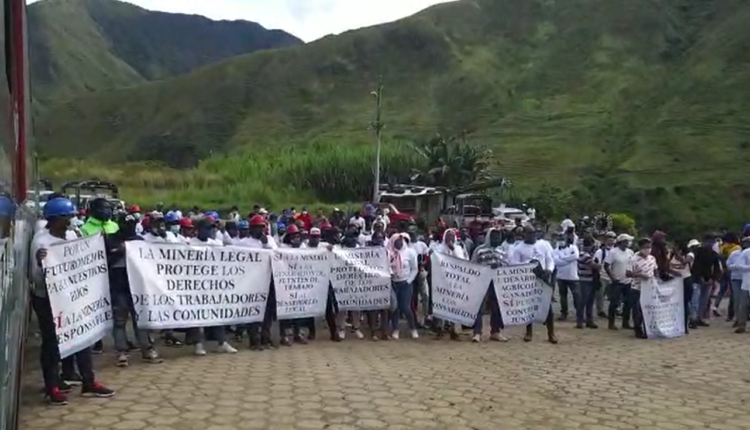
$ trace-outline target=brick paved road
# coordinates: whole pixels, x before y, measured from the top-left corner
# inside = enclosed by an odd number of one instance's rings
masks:
[[[564,323],[559,331],[560,345],[547,344],[541,326],[533,343],[521,342],[522,330],[513,330],[511,342],[474,344],[426,339],[379,342],[348,340],[339,345],[326,341],[268,352],[241,351],[238,355],[212,355],[201,358],[190,356],[190,349],[166,351],[169,361],[159,365],[133,364],[125,370],[113,367],[111,353],[98,360],[99,377],[119,392],[114,399],[84,399],[73,395],[69,406],[50,408],[39,402],[39,372],[27,376],[21,429],[88,430],[139,430],[324,429],[333,430],[356,429],[537,430],[580,429],[584,430],[637,429],[679,430],[694,429],[738,430],[750,428],[750,365],[750,335],[734,335],[723,321],[680,340],[665,341],[636,341],[630,333],[575,329]]]

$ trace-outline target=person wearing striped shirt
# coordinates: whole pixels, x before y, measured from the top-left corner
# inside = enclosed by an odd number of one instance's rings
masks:
[[[638,242],[639,251],[632,256],[630,268],[627,272],[627,276],[632,279],[628,298],[633,314],[633,322],[636,338],[646,339],[646,335],[643,318],[642,310],[640,304],[640,299],[642,286],[652,282],[656,282],[658,274],[658,265],[655,257],[651,255],[652,249],[652,241],[646,237]]]
[[[594,270],[598,267],[594,261],[593,255],[595,244],[592,238],[587,237],[583,239],[581,252],[577,262],[578,276],[579,299],[576,305],[576,328],[581,329],[585,327],[592,329],[598,328],[593,319],[593,311],[595,299],[594,276]]]

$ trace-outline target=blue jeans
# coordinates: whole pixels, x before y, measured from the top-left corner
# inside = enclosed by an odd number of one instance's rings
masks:
[[[567,317],[569,308],[568,296],[568,292],[572,293],[573,297],[573,307],[577,310],[581,301],[580,292],[578,286],[578,281],[557,279],[557,283],[559,288],[561,311],[561,316]]]
[[[609,326],[615,326],[616,312],[618,307],[621,302],[623,303],[622,322],[624,326],[630,323],[631,305],[629,300],[627,300],[631,288],[630,284],[625,284],[618,282],[612,282],[610,286],[610,300],[608,314]]]
[[[579,281],[578,286],[579,291],[576,295],[574,292],[574,303],[577,294],[579,298],[576,304],[576,322],[579,324],[585,323],[589,324],[593,323],[593,309],[595,300],[594,281]]]
[[[494,283],[491,283],[484,301],[490,307],[490,333],[493,334],[499,333],[504,328],[504,324],[497,300],[494,288]],[[476,335],[481,335],[483,330],[483,314],[481,307],[473,328],[473,333]]]
[[[414,314],[411,308],[411,304],[413,291],[412,285],[406,281],[401,281],[399,282],[393,282],[392,287],[396,297],[396,310],[392,313],[391,320],[392,327],[395,332],[399,329],[400,315],[402,312],[406,318],[408,326],[410,330],[416,330],[416,323]]]
[[[111,291],[113,318],[113,337],[116,350],[121,353],[127,353],[129,350],[126,328],[128,317],[132,321],[138,345],[144,353],[153,347],[150,341],[148,331],[137,328],[137,315],[135,311],[132,296],[129,291]]]
[[[702,321],[704,313],[706,310],[709,304],[711,296],[712,283],[703,281],[698,281],[694,280],[694,288],[691,306],[691,319],[697,321]]]
[[[733,311],[730,317],[735,317],[739,322],[740,316],[740,308],[741,304],[740,302],[741,296],[743,292],[741,289],[742,279],[731,279],[731,288]]]

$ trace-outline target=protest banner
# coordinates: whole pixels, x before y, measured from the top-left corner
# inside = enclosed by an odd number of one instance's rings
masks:
[[[685,336],[685,317],[683,278],[676,278],[662,284],[656,280],[649,282],[644,281],[641,286],[640,305],[643,313],[643,317],[647,338],[672,338]]]
[[[433,307],[433,315],[438,318],[462,325],[473,326],[480,311],[481,306],[492,278],[492,269],[471,262],[435,252],[431,254],[433,291],[432,295]]]
[[[277,311],[278,320],[317,317],[324,315],[327,305],[329,282],[331,253],[326,249],[277,249],[274,254],[272,265]]]
[[[55,243],[47,247],[47,255],[43,262],[46,286],[55,323],[60,354],[63,359],[90,346],[112,332],[113,323],[107,261],[104,240],[101,234],[89,237]]]
[[[533,322],[544,322],[548,315],[554,290],[537,277],[534,272],[536,264],[525,264],[516,266],[500,267],[494,271],[494,289],[505,326],[520,326],[527,325]]]
[[[235,247],[197,246],[163,243],[149,243],[142,241],[129,241],[126,246],[127,270],[135,308],[138,314],[138,327],[150,329],[167,329],[218,326],[259,322],[263,320],[271,279],[271,265],[272,251]]]
[[[334,257],[331,263],[330,279],[340,311],[358,311],[390,309],[391,285],[390,267],[386,249],[381,247],[368,247],[369,248],[334,249]]]

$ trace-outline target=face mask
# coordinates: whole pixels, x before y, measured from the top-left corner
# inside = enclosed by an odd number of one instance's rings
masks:
[[[141,214],[139,213],[134,213],[133,216],[136,220],[140,220],[141,218]]]
[[[174,225],[170,226],[170,231],[175,234],[179,234],[180,230],[180,226],[178,225]]]
[[[71,218],[68,220],[67,229],[70,230],[75,230],[76,226],[74,221],[75,219],[76,218]]]

